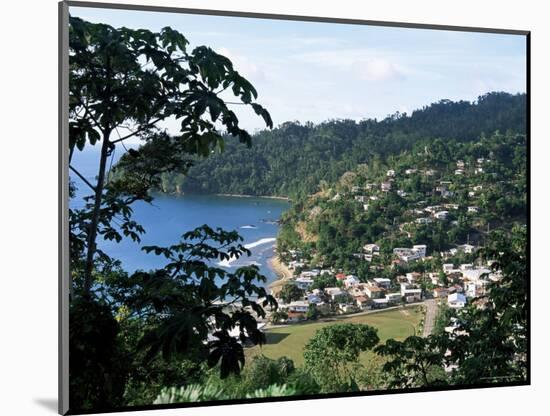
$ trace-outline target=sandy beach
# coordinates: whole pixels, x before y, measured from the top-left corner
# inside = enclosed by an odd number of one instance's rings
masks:
[[[280,261],[279,257],[276,255],[268,260],[269,266],[277,275],[279,279],[271,283],[269,287],[274,294],[279,291],[286,281],[290,280],[293,276],[292,272],[288,268],[284,263]]]

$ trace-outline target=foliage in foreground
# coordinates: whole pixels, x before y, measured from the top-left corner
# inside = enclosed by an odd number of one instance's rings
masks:
[[[161,175],[175,169],[184,174],[197,158],[207,157],[215,150],[223,150],[226,139],[232,136],[249,146],[251,135],[239,126],[239,120],[219,94],[225,90],[243,105],[249,107],[271,127],[272,123],[269,113],[255,101],[258,95],[252,84],[238,73],[230,60],[203,45],[188,51],[188,40],[169,26],[157,32],[91,23],[71,16],[69,20],[69,167],[91,191],[80,208],[71,206],[69,214],[70,266],[70,393],[72,410],[112,408],[136,401],[141,394],[146,400],[157,386],[189,383],[197,379],[197,368],[189,363],[207,361],[209,366],[218,370],[222,378],[239,373],[244,365],[243,343],[263,343],[263,334],[258,330],[256,318],[265,316],[265,306],[276,307],[276,303],[263,287],[264,278],[253,265],[228,272],[212,265],[219,261],[250,254],[237,233],[203,226],[184,234],[181,241],[167,247],[153,246],[141,248],[164,258],[164,267],[127,274],[119,262],[97,246],[100,239],[119,242],[126,237],[139,244],[145,229],[133,219],[132,205],[138,201],[151,202],[150,190],[159,186]],[[74,152],[100,144],[100,154],[95,181],[91,183],[72,163]],[[160,125],[165,119],[175,119],[182,128],[172,137]],[[126,151],[116,168],[110,166],[115,150],[121,147]],[[142,146],[128,150],[123,143],[130,138],[139,138]],[[237,331],[239,341],[228,334]]]
[[[310,373],[321,388],[322,393],[354,390],[358,389],[355,378],[357,371],[359,354],[374,347],[379,341],[376,329],[364,324],[353,324],[347,323],[327,326],[320,329],[307,343],[304,350],[305,370]]]
[[[204,401],[240,399],[247,398],[256,398],[277,397],[297,395],[296,390],[285,385],[272,385],[266,388],[261,389],[257,389],[245,396],[236,396],[229,394],[218,387],[207,384],[201,385],[194,384],[186,387],[176,388],[164,388],[152,404],[167,404]]]

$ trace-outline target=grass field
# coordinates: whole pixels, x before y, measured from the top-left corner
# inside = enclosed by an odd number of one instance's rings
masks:
[[[292,359],[296,365],[301,366],[303,362],[303,349],[308,340],[314,335],[317,330],[325,326],[337,323],[346,323],[367,324],[377,328],[379,337],[382,343],[389,338],[401,340],[408,336],[418,334],[418,326],[423,316],[418,306],[402,309],[385,311],[348,318],[343,318],[328,322],[308,323],[291,325],[286,327],[274,328],[266,331],[267,343],[260,347],[254,347],[247,350],[246,355],[250,358],[259,354],[275,359],[282,356],[286,356]],[[371,353],[361,355],[361,361],[367,362]]]

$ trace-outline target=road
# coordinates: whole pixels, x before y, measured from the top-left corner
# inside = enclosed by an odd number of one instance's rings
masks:
[[[423,333],[423,337],[429,336],[433,330],[434,325],[437,311],[437,301],[434,299],[429,299],[424,301],[424,305],[426,306],[426,311],[424,323]]]

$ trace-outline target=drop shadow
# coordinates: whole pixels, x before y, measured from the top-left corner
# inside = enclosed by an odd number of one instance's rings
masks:
[[[35,403],[52,412],[56,414],[57,414],[58,410],[58,400],[55,398],[35,398],[34,401]]]

